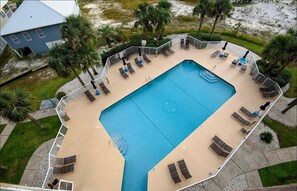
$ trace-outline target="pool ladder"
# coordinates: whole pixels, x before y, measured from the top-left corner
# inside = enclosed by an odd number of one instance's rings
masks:
[[[113,142],[121,153],[123,155],[125,155],[126,154],[128,149],[128,145],[122,136],[118,133],[112,133],[114,134],[110,134],[110,136]]]

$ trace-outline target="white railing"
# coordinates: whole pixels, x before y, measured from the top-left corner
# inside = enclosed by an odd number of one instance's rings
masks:
[[[60,120],[62,124],[49,153],[49,163],[47,173],[42,185],[43,189],[46,185],[46,184],[51,177],[49,177],[50,172],[53,168],[55,164],[55,159],[61,146],[63,140],[66,134],[68,128],[65,121],[65,117],[67,115],[64,110],[68,103],[78,97],[83,95],[85,91],[93,89],[92,83],[87,83],[86,85],[77,89],[63,97],[59,102],[56,108],[56,111]],[[163,48],[172,46],[180,43],[180,39],[188,39],[192,45],[199,49],[208,48],[220,48],[224,45],[225,41],[212,41],[208,42],[199,40],[187,35],[183,34],[172,40],[158,47],[151,47],[133,46],[121,51],[125,56],[129,56],[133,54],[137,54],[140,48],[142,53],[158,55]],[[261,82],[263,74],[260,73],[255,62],[254,56],[260,57],[251,52],[247,57],[248,61],[252,67],[251,75],[252,75],[254,80],[259,83],[262,82],[263,85],[274,84],[277,89],[280,93],[279,97],[271,104],[271,106],[260,119],[253,129],[253,132],[257,126],[262,120],[267,113],[275,103],[279,99],[283,92],[277,83],[267,78]],[[120,60],[120,52],[107,58],[101,76],[94,80],[95,83],[106,82],[107,77],[110,66]],[[193,185],[198,184],[204,181],[216,176],[246,139],[251,134],[251,132],[229,156],[213,175],[206,179],[190,185],[186,187],[182,188],[183,189],[187,188]],[[226,50],[234,53],[238,55],[239,57],[244,55],[247,50],[235,44],[229,43]],[[261,80],[259,80],[260,76]]]

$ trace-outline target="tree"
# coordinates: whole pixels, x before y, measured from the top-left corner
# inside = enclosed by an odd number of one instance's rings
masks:
[[[76,60],[77,56],[72,50],[72,49],[67,46],[67,44],[58,44],[60,45],[56,45],[49,51],[48,58],[48,63],[49,67],[55,70],[58,75],[59,76],[64,78],[68,77],[71,73],[72,72],[74,73],[82,85],[83,86],[85,85],[81,78],[76,70],[80,68],[80,65],[76,62],[72,60]]]
[[[200,15],[200,22],[198,30],[198,33],[200,33],[202,26],[203,21],[206,15],[209,15],[213,10],[214,4],[212,0],[198,0],[196,5],[193,10],[193,14],[195,17],[195,15],[199,17]]]
[[[98,34],[105,39],[105,41],[109,48],[110,46],[111,48],[111,43],[113,42],[118,43],[117,39],[119,38],[122,33],[122,31],[117,27],[112,27],[108,25],[104,25],[106,26],[103,26],[97,29]]]
[[[31,120],[34,124],[44,130],[44,126],[38,122],[35,118],[30,115],[30,113],[32,110],[32,99],[27,92],[24,91],[20,89],[15,89],[13,92],[3,91],[0,92],[0,115],[4,118],[10,121],[17,123],[26,120],[27,118]]]
[[[216,0],[213,7],[213,11],[210,14],[210,16],[215,17],[214,23],[212,29],[210,39],[212,38],[217,22],[219,18],[223,19],[227,16],[229,16],[232,9],[232,5],[230,1],[231,0]]]
[[[137,8],[134,11],[134,15],[138,20],[134,23],[134,27],[137,28],[138,26],[142,26],[144,35],[145,34],[146,36],[148,32],[152,32],[153,30],[153,26],[151,21],[151,17],[154,12],[154,7],[150,4],[146,2],[144,2],[139,4],[138,4]]]
[[[171,21],[172,17],[171,10],[172,4],[166,0],[160,0],[157,5],[154,9],[155,9],[152,16],[151,17],[151,21],[155,27],[155,31],[157,36],[157,45],[159,45],[160,38],[161,40],[162,38],[165,30],[165,26],[169,24]]]

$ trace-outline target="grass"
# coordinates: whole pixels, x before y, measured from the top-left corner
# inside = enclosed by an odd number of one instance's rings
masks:
[[[111,0],[112,2],[119,3],[124,9],[129,10],[134,10],[137,6],[138,4],[142,2],[155,3],[158,1],[156,0],[146,0],[148,1],[142,0]]]
[[[133,14],[132,13],[128,11],[124,11],[120,9],[116,8],[110,8],[103,10],[102,14],[104,15],[102,16],[108,19],[114,20],[126,23],[130,22],[133,16]]]
[[[297,161],[291,161],[293,162],[289,162],[272,166],[258,170],[263,186],[266,187],[274,186],[279,185],[285,185],[293,183],[297,183],[297,179],[295,178],[293,178],[289,180],[282,180],[282,178],[285,178],[291,176],[297,176]]]
[[[0,124],[0,135],[2,132],[6,126],[6,124],[2,124],[1,126]]]
[[[197,21],[197,18],[192,16],[187,16],[179,15],[181,16],[177,16],[176,18],[178,22],[187,23],[195,23],[196,25]]]
[[[265,125],[269,126],[277,135],[280,145],[281,148],[289,147],[293,146],[297,146],[297,127],[289,127],[283,124],[268,117],[265,117],[263,121]]]
[[[290,89],[283,95],[290,98],[294,98],[297,97],[297,67],[292,66],[290,67],[285,68],[290,72],[291,72],[292,76],[291,80],[290,81]]]
[[[0,164],[8,168],[0,173],[0,182],[12,183],[13,184],[18,184],[21,178],[27,164],[30,158],[37,148],[43,143],[55,137],[61,125],[58,117],[55,116],[45,118],[38,120],[47,128],[43,130],[36,126],[31,122],[18,123],[15,127],[4,146],[0,151]]]
[[[45,94],[50,98],[54,97],[56,92],[61,86],[75,78],[75,75],[73,74],[67,78],[62,78],[57,76],[51,69],[47,68],[42,70],[34,72],[33,74],[24,77],[14,81],[2,87],[1,89],[8,90],[12,90],[18,87],[23,89],[27,91],[30,95],[34,97],[33,108],[34,110],[38,110],[40,106],[41,101],[48,98],[43,94]]]

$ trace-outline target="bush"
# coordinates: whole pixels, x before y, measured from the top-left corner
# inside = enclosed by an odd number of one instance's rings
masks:
[[[66,95],[66,93],[64,92],[58,92],[56,96],[57,99],[60,100],[62,100],[60,99]]]
[[[220,35],[216,34],[213,35],[211,39],[211,40],[210,39],[210,37],[211,33],[202,33],[202,32],[198,34],[197,32],[190,32],[189,34],[193,37],[199,40],[205,41],[220,41],[223,39]]]
[[[273,135],[269,132],[262,132],[260,135],[261,140],[267,143],[268,144],[270,144],[271,143],[273,139]]]

